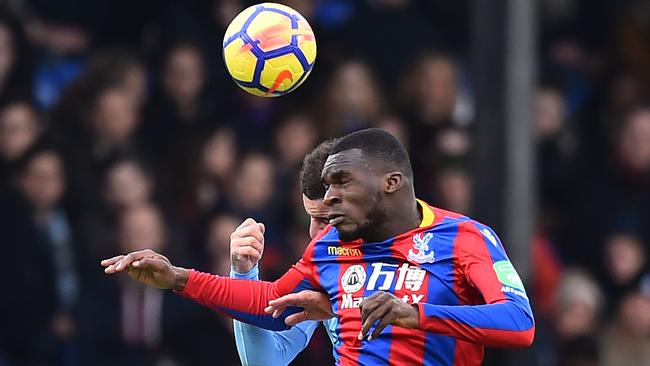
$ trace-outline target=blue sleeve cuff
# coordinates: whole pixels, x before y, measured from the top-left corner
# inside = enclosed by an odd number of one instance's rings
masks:
[[[236,272],[235,270],[231,269],[230,273],[230,277],[232,278],[241,279],[258,280],[259,278],[259,269],[257,263],[249,272],[243,273]]]

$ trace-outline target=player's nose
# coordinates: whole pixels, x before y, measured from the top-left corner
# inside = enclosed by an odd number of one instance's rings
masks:
[[[334,190],[330,187],[326,192],[324,198],[323,197],[323,202],[325,205],[330,207],[341,203],[341,199],[340,195],[337,194],[335,190]]]

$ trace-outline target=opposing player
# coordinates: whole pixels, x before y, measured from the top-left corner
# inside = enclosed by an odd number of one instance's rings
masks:
[[[285,319],[301,309],[287,309],[277,318],[264,311],[270,301],[290,293],[308,289],[326,292],[329,296],[337,322],[334,352],[336,363],[344,365],[406,364],[411,365],[480,365],[484,346],[521,347],[531,345],[534,335],[534,320],[525,290],[502,245],[491,229],[464,216],[429,206],[415,198],[411,165],[405,149],[388,133],[374,128],[353,133],[342,138],[333,148],[322,172],[326,193],[323,201],[329,208],[329,225],[311,242],[301,260],[276,282],[238,280],[216,276],[173,266],[166,257],[149,250],[140,251],[102,261],[108,274],[124,271],[140,282],[161,288],[170,288],[191,299],[237,319],[273,330],[286,329]]]
[[[289,364],[308,344],[321,319],[330,339],[334,342],[336,335],[335,328],[337,323],[333,318],[328,297],[319,292],[305,291],[292,298],[283,299],[283,304],[289,301],[302,304],[311,304],[307,313],[293,314],[289,322],[294,320],[297,325],[286,331],[276,332],[252,326],[235,320],[234,326],[237,348],[243,365],[259,365],[272,366]],[[331,149],[337,140],[333,139],[322,143],[306,156],[303,162],[300,180],[304,209],[310,217],[309,235],[312,239],[327,226],[328,207],[323,204],[324,189],[320,174]],[[231,236],[231,246],[232,278],[257,280],[259,273],[257,264],[262,255],[264,243],[264,226],[249,218],[243,222]],[[302,321],[307,318],[314,320]]]

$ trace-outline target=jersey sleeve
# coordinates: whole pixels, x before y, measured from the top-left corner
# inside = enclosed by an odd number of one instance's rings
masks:
[[[308,247],[303,257],[284,274],[281,278],[274,282],[256,281],[244,279],[233,279],[191,270],[186,286],[178,294],[232,318],[259,327],[271,330],[285,330],[290,328],[285,323],[286,317],[301,310],[300,308],[289,308],[278,318],[273,318],[270,314],[264,313],[269,301],[290,293],[297,292],[307,289],[322,291],[315,279],[314,273],[313,254],[314,240]]]
[[[477,289],[483,297],[485,304],[479,305],[469,305],[447,306],[432,304],[419,304],[420,318],[420,329],[445,335],[486,346],[499,347],[524,347],[532,344],[535,328],[533,314],[522,282],[507,256],[503,247],[495,233],[489,227],[473,222],[466,222],[459,227],[459,237],[454,244],[454,249],[459,275],[464,277],[459,281]]]
[[[319,322],[313,321],[307,321],[300,323],[288,330],[276,332],[260,328],[241,322],[237,320],[233,320],[234,331],[237,349],[242,365],[247,366],[281,366],[288,365],[308,344]],[[257,266],[247,273],[241,274],[231,271],[231,278],[258,280],[259,271]]]

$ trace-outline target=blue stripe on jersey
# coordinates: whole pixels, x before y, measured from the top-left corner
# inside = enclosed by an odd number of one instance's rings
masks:
[[[320,281],[320,285],[330,296],[330,301],[334,313],[337,314],[339,310],[339,306],[338,301],[332,301],[331,294],[338,294],[339,279],[341,275],[340,265],[337,263],[320,263],[316,262],[315,264]],[[327,237],[331,237],[333,229],[331,229],[328,233],[315,244],[313,258],[326,258],[328,244]],[[340,360],[340,356],[338,353],[338,347],[342,345],[343,342],[337,336],[336,344],[333,344],[333,355],[335,360],[335,364],[339,364]],[[336,321],[336,335],[340,335],[340,322]]]
[[[370,257],[378,255],[382,258],[383,262],[378,262],[369,260],[366,250],[361,260],[368,264],[366,270],[366,286],[363,297],[366,298],[377,292],[379,287],[383,285],[385,280],[389,280],[392,272],[392,280],[388,289],[383,289],[380,291],[387,291],[394,294],[397,275],[398,263],[398,259],[388,258],[392,253],[390,249],[393,244],[384,242],[384,245],[372,245],[373,249]],[[392,340],[392,326],[388,325],[382,332],[379,337],[371,341],[363,340],[359,350],[358,365],[376,365],[387,364],[389,359]],[[369,291],[370,283],[370,279],[375,271],[380,271],[387,274],[380,274],[375,284],[375,288]],[[376,324],[371,327],[368,335],[372,334]]]
[[[427,303],[435,303],[439,302],[441,293],[447,292],[454,295],[453,288],[453,245],[458,233],[458,222],[463,220],[447,218],[435,228],[433,241],[436,252],[434,253],[435,257],[445,259],[430,265],[436,267],[435,271],[429,271],[430,275],[427,292]],[[424,365],[440,366],[447,365],[452,366],[454,362],[456,339],[451,337],[439,335],[428,331],[425,336],[425,342]],[[451,305],[458,305],[458,298],[455,296],[449,299]],[[451,291],[445,288],[437,288],[441,285],[440,280],[446,287],[451,286]],[[443,274],[444,278],[436,278],[431,273]]]
[[[285,324],[285,318],[304,309],[297,307],[288,307],[279,318],[274,318],[269,314],[254,314],[241,312],[221,307],[213,307],[213,310],[227,314],[231,317],[246,323],[250,324],[274,331],[281,331],[290,329],[290,327]]]

